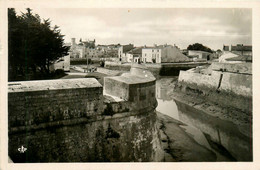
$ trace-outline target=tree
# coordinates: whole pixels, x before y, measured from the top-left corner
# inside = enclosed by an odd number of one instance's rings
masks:
[[[18,17],[13,7],[8,10],[8,38],[9,52],[8,56],[9,64],[9,80],[15,80],[18,74],[22,75],[25,80],[30,79],[28,76],[31,73],[36,74],[37,71],[45,75],[49,75],[50,71],[49,67],[52,62],[63,56],[68,54],[69,47],[64,46],[64,40],[61,34],[58,26],[51,27],[51,22],[49,19],[45,19],[41,20],[40,16],[37,14],[33,14],[31,9],[27,7],[27,12],[22,14]]]
[[[208,52],[212,53],[213,51],[209,48],[199,43],[194,43],[196,44],[189,45],[187,48],[187,50],[196,50]]]

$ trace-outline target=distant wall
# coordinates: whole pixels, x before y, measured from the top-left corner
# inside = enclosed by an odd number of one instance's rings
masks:
[[[130,71],[131,67],[131,65],[129,64],[121,64],[121,62],[115,62],[105,61],[105,66],[103,67],[113,70],[117,70],[126,71]]]
[[[207,65],[207,62],[176,62],[174,63],[170,63],[152,64],[147,63],[145,64],[141,64],[146,67],[147,67],[150,72],[157,78],[160,76],[178,76],[181,69],[182,70],[187,70],[193,68],[194,68],[197,66],[203,65]],[[111,62],[107,61],[105,62],[105,66],[107,69],[114,70],[119,70],[130,71],[131,67],[131,64],[122,64],[119,62]]]

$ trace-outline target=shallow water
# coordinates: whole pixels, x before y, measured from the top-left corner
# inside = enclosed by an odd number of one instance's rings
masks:
[[[158,103],[156,110],[175,119],[180,121],[186,124],[187,125],[182,125],[181,127],[185,129],[185,130],[191,137],[195,139],[196,142],[210,149],[210,146],[205,137],[203,133],[198,129],[192,126],[190,122],[184,122],[181,120],[180,119],[177,106],[174,100],[170,98],[167,94],[167,87],[164,87],[160,80],[157,80],[156,85],[156,95]]]
[[[166,77],[168,78],[164,78],[157,80],[156,85],[156,96],[158,103],[156,110],[177,120],[185,124],[186,125],[180,125],[185,131],[188,135],[192,137],[197,143],[213,151],[217,156],[217,160],[215,161],[230,161],[234,159],[226,155],[220,154],[224,152],[212,148],[203,132],[199,129],[194,126],[194,121],[188,116],[185,113],[178,111],[178,108],[175,102],[168,94],[169,90],[173,87],[169,87],[169,82],[173,84],[176,79],[176,77]]]

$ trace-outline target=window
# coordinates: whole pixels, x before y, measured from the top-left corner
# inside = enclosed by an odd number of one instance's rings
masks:
[[[146,52],[145,55],[146,57]]]
[[[154,52],[154,50],[151,51]]]

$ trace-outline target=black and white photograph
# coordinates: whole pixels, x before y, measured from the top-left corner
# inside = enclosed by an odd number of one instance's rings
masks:
[[[52,163],[59,164],[67,163],[88,165],[90,163],[172,163],[188,163],[219,163],[236,162],[253,163],[255,159],[253,118],[256,113],[253,107],[253,62],[255,55],[253,50],[257,45],[253,43],[253,9],[245,7],[181,7],[175,8],[174,6],[145,8],[141,7],[107,7],[97,8],[85,6],[74,8],[70,7],[14,6],[10,5],[5,8],[7,21],[6,84],[6,102],[7,156],[9,165]]]

